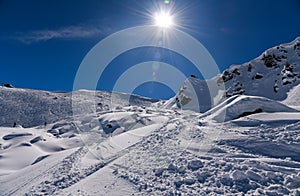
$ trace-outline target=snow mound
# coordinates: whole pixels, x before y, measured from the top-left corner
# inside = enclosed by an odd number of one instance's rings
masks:
[[[269,113],[278,112],[299,112],[299,111],[291,108],[283,104],[273,100],[271,100],[267,98],[255,96],[251,96],[241,95],[242,96],[238,96],[232,97],[227,100],[215,108],[214,108],[207,112],[202,115],[201,118],[205,118],[213,120],[217,122],[221,122],[228,121],[236,119],[253,114],[265,112]]]

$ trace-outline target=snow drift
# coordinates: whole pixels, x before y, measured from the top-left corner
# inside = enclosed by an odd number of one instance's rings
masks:
[[[214,120],[217,122],[221,122],[233,120],[242,117],[257,113],[265,112],[269,113],[280,112],[300,112],[283,104],[273,100],[267,98],[256,96],[251,96],[241,95],[239,96],[234,96],[228,99],[221,104],[201,115],[201,118],[205,118]]]

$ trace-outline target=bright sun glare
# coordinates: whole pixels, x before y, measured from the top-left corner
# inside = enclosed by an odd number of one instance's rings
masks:
[[[155,25],[160,27],[167,28],[171,27],[174,23],[173,22],[173,18],[169,13],[165,12],[159,12],[161,13],[156,13],[154,17],[155,21]]]

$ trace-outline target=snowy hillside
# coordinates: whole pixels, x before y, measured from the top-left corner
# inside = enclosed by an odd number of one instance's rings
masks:
[[[35,90],[0,87],[0,126],[6,126],[10,127],[15,123],[24,127],[31,127],[40,125],[44,125],[44,123],[52,123],[67,118],[71,118],[73,114],[72,109],[72,95],[73,97],[73,102],[79,102],[86,105],[92,105],[96,104],[96,111],[108,111],[112,109],[111,93],[100,91],[96,92],[96,96],[94,96],[94,92],[85,90],[80,90],[72,93],[70,92],[52,92]],[[120,106],[125,106],[122,104],[143,105],[149,105],[157,100],[145,98],[134,95],[130,95],[119,93],[113,93],[113,107]],[[127,100],[129,95],[131,97],[128,102]]]
[[[288,94],[287,98],[282,102],[288,105],[295,106],[300,106],[300,101],[299,96],[300,98],[300,85],[298,85],[294,87],[288,92]]]
[[[237,97],[223,105],[206,116],[190,111],[171,110],[140,106],[126,106],[116,111],[100,112],[96,115],[83,115],[80,121],[74,122],[68,119],[44,126],[29,128],[17,128],[0,127],[0,189],[1,195],[81,195],[129,195],[133,194],[174,195],[186,194],[195,195],[237,195],[241,194],[254,195],[299,195],[300,185],[300,139],[299,135],[300,125],[300,113],[276,102],[270,102],[266,99],[255,97]],[[225,123],[215,123],[216,118],[226,109],[231,109],[230,117],[236,119]],[[262,108],[261,112],[243,117],[235,118],[240,114],[258,106]],[[80,130],[85,127],[84,131]]]
[[[267,50],[261,55],[255,59],[241,65],[233,65],[228,69],[227,69],[220,75],[206,81],[202,81],[192,77],[188,78],[180,89],[173,101],[173,103],[167,103],[165,107],[174,107],[175,103],[179,107],[185,109],[191,109],[198,112],[204,112],[228,98],[234,95],[249,95],[265,97],[270,99],[282,101],[287,98],[287,93],[294,87],[300,84],[300,37],[297,37],[294,41],[271,48]],[[211,100],[206,96],[202,95],[211,95]]]
[[[299,46],[299,38],[294,41],[268,50],[264,54],[250,62],[239,66],[233,66],[219,75],[206,82],[193,77],[186,80],[175,97],[166,101],[159,101],[129,94],[82,90],[70,93],[62,92],[52,92],[0,87],[0,195],[117,195],[232,195],[300,195],[300,113]]]
[[[287,96],[287,92],[293,87],[300,83],[300,36],[294,40],[294,41],[271,48],[267,50],[259,57],[247,63],[240,65],[232,65],[229,69],[224,71],[218,79],[218,82],[224,82],[226,86],[226,97],[238,94],[243,94],[261,96],[277,100],[284,100]]]

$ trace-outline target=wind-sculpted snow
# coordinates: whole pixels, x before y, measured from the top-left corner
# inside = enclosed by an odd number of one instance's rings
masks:
[[[299,153],[300,149],[299,126],[300,116],[299,112],[266,98],[247,96],[236,96],[210,111],[206,117],[196,112],[181,110],[174,110],[140,106],[126,106],[114,111],[100,112],[96,115],[90,115],[82,116],[80,122],[75,123],[67,119],[51,124],[34,128],[1,128],[1,151],[0,163],[1,167],[0,190],[3,195],[18,195],[26,193],[30,195],[54,194],[59,195],[75,195],[79,193],[83,195],[98,195],[102,193],[120,195],[124,193],[133,194],[176,195],[180,194],[201,195],[217,194],[226,195],[244,194],[249,195],[266,195],[270,194],[289,195],[299,195],[299,185],[300,163]],[[207,118],[211,116],[218,116],[220,110],[231,108],[232,120],[225,123],[216,123]],[[265,112],[236,117],[242,113],[258,106]],[[77,130],[86,127],[84,133]]]
[[[237,96],[230,98],[223,103],[207,112],[202,115],[201,114],[201,118],[206,118],[214,120],[217,122],[222,122],[236,119],[241,117],[246,116],[257,113],[268,112],[268,113],[281,112],[296,112],[294,113],[300,112],[297,110],[289,107],[276,101],[261,97],[255,96],[250,96],[240,95],[242,96]]]

